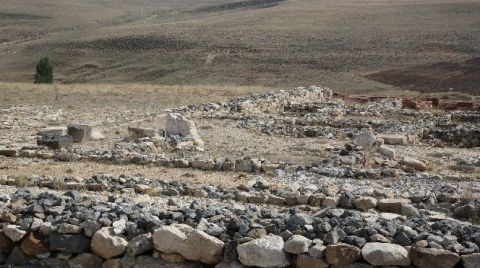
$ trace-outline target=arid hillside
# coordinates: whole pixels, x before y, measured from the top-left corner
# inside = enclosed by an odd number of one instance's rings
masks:
[[[351,91],[380,90],[399,88],[433,91],[445,91],[443,87],[408,80],[422,77],[398,77],[396,70],[441,63],[460,68],[452,72],[462,72],[462,62],[470,61],[478,67],[478,61],[471,60],[480,55],[480,1],[416,0],[409,1],[263,0],[206,0],[126,1],[20,0],[3,2],[0,17],[0,81],[31,81],[35,64],[41,56],[49,56],[54,62],[57,81],[69,83],[126,82],[147,82],[165,84],[222,84],[285,87],[314,84],[326,84],[335,90],[344,89]],[[471,82],[456,81],[450,87],[469,93],[478,93],[479,75],[475,73],[462,75]],[[377,83],[363,76],[378,72],[382,74]]]

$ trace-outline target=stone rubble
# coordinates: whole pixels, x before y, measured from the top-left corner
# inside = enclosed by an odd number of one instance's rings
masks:
[[[0,266],[5,267],[163,267],[296,267],[300,268],[335,267],[480,267],[480,253],[479,200],[474,193],[480,190],[478,179],[480,159],[476,153],[480,142],[477,116],[474,111],[442,111],[435,114],[428,111],[405,109],[402,99],[384,98],[365,104],[351,103],[337,97],[327,87],[303,87],[231,99],[225,102],[183,107],[152,113],[152,117],[164,119],[166,125],[137,126],[133,122],[117,120],[123,124],[114,131],[118,138],[102,140],[102,147],[95,147],[100,134],[93,124],[69,124],[63,110],[37,117],[29,123],[30,136],[0,145],[0,156],[30,162],[49,160],[55,163],[93,162],[111,165],[146,166],[189,169],[214,176],[220,173],[240,179],[236,186],[201,185],[169,178],[103,174],[94,176],[0,175]],[[325,144],[322,151],[315,152],[315,158],[306,162],[277,160],[271,155],[222,154],[211,150],[213,141],[200,138],[204,120],[223,120],[242,130],[272,137],[310,140]],[[2,130],[19,128],[13,116],[32,113],[28,108],[13,107],[1,111]],[[459,148],[470,148],[465,155],[454,155]],[[454,167],[441,166],[446,161],[457,161]],[[444,149],[441,155],[432,156],[434,148]],[[60,124],[67,127],[47,127]]]

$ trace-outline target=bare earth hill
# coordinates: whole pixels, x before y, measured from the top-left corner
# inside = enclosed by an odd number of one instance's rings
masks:
[[[468,93],[478,93],[479,77],[477,59],[480,55],[480,2],[475,0],[353,1],[321,0],[171,0],[157,1],[149,0],[129,1],[20,0],[16,1],[3,1],[0,13],[0,81],[31,81],[35,64],[41,56],[47,55],[55,62],[58,81],[69,83],[90,82],[146,82],[166,84],[223,84],[286,87],[307,84],[326,84],[335,90],[347,89],[353,91],[393,89],[397,87],[425,91],[443,91],[453,88]],[[449,80],[446,87],[434,79],[421,82],[429,74],[406,75],[419,69],[440,64],[446,68],[435,68],[435,76],[442,77],[445,72],[457,74],[456,78]]]

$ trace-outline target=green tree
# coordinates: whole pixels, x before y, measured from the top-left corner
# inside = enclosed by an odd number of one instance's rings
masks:
[[[53,67],[50,63],[48,57],[43,57],[37,64],[36,66],[35,83],[40,83],[51,84],[53,81]]]

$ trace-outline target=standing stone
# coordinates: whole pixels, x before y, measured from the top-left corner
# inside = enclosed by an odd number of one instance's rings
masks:
[[[237,250],[239,257],[241,263],[246,266],[269,267],[284,267],[289,266],[291,262],[287,254],[283,251],[284,245],[284,241],[280,236],[272,235],[271,234],[262,238],[253,240],[251,241],[237,246]]]
[[[69,267],[72,268],[102,268],[103,262],[103,260],[99,257],[94,254],[88,253],[84,253],[77,256],[70,260],[69,261]]]
[[[410,260],[408,256],[408,251],[403,247],[399,245],[393,244],[373,242],[371,243],[366,243],[363,247],[361,251],[363,257],[366,261],[375,266],[407,266],[410,264]]]
[[[450,251],[442,249],[430,248],[425,248],[413,247],[410,251],[410,258],[413,264],[418,267],[427,268],[451,268],[455,266],[459,262],[460,256]]]
[[[67,135],[67,127],[61,126],[51,126],[53,127],[48,127],[39,131],[38,131],[37,135],[39,135],[43,137],[60,136]]]
[[[312,257],[307,255],[301,254],[302,255],[298,255],[296,259],[296,267],[299,268],[328,268],[329,266],[329,264],[325,262],[325,260]]]
[[[107,259],[121,255],[125,252],[128,242],[122,237],[115,235],[112,228],[107,227],[103,227],[93,235],[91,242],[91,246],[92,252],[103,258]]]
[[[91,136],[92,128],[90,125],[82,124],[74,124],[67,127],[67,133],[71,138],[72,136],[72,141],[75,143],[80,143],[86,140]]]
[[[292,254],[297,254],[304,253],[308,251],[308,249],[312,243],[312,240],[300,235],[292,235],[285,244],[284,248],[284,252],[285,251]]]
[[[47,138],[43,137],[41,139],[37,140],[37,145],[44,146],[54,150],[58,150],[64,148],[70,148],[72,145],[73,141],[72,137],[71,137],[67,135],[62,135],[64,136],[52,136]]]
[[[342,243],[334,245],[328,245],[326,248],[326,259],[327,263],[340,267],[355,261],[356,260],[360,259],[361,254],[361,250],[354,246]]]
[[[192,140],[198,145],[203,145],[203,142],[200,137],[198,133],[194,122],[188,119],[180,114],[176,113],[168,113],[166,116],[166,134],[170,136],[173,135],[177,135],[188,138]]]

